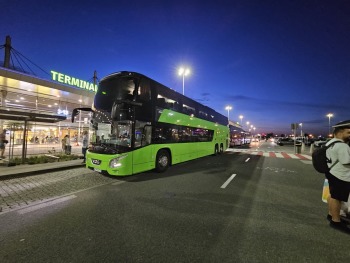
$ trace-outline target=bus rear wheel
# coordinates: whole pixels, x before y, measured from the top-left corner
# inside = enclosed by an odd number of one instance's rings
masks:
[[[169,166],[170,162],[170,157],[168,151],[164,150],[160,150],[157,154],[156,161],[156,171],[158,172],[162,172],[166,171]]]
[[[218,153],[222,154],[224,152],[223,148],[223,144],[220,144],[220,152]]]
[[[214,151],[214,156],[218,155],[219,151],[218,149],[218,145],[216,143]]]

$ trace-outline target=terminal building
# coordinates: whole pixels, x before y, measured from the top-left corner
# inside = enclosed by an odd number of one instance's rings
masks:
[[[62,145],[61,140],[65,135],[69,135],[73,153],[81,153],[81,136],[84,130],[89,130],[90,116],[88,113],[82,113],[72,124],[71,117],[71,113],[74,108],[85,107],[91,107],[97,85],[74,78],[55,71],[51,71],[51,80],[43,79],[8,68],[4,67],[0,67],[0,133],[6,129],[6,139],[8,142],[5,149],[5,155],[7,159],[16,158],[25,158],[29,155],[37,155],[51,153],[57,153],[62,151]]]

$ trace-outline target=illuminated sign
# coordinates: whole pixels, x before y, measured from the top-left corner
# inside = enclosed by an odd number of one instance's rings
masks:
[[[78,79],[61,73],[51,70],[52,78],[52,80],[57,81],[61,83],[73,86],[90,91],[95,92],[97,92],[97,85],[94,85],[93,83]]]
[[[64,115],[68,116],[69,113],[68,110],[64,110],[58,109],[57,112],[59,115]]]

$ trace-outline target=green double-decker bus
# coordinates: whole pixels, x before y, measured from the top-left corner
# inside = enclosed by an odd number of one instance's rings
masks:
[[[86,154],[86,167],[101,173],[118,176],[126,176],[154,169],[161,173],[171,165],[210,155],[216,155],[225,151],[229,143],[229,136],[228,119],[214,110],[191,99],[139,73],[122,71],[109,75],[100,81],[91,110],[92,114],[91,121],[93,133],[91,137],[91,144]],[[72,121],[77,113],[82,109],[76,109],[72,116]]]

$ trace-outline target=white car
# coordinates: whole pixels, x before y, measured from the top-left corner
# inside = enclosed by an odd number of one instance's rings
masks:
[[[325,145],[330,139],[326,139],[328,140],[322,140],[314,141],[314,146],[317,147],[321,147]]]

